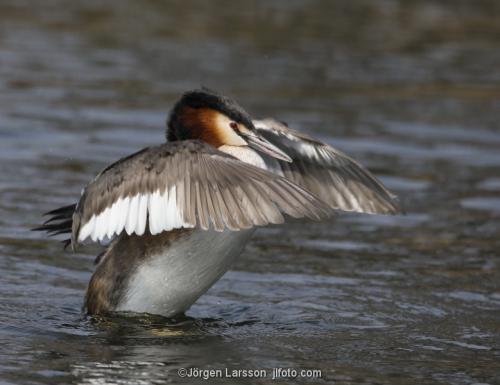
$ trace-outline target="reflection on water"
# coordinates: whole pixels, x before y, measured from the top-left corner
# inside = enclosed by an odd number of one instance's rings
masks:
[[[500,102],[499,4],[493,1],[452,3],[433,1],[324,1],[228,2],[215,8],[211,2],[102,1],[46,2],[4,0],[0,4],[0,161],[0,378],[7,383],[32,384],[179,383],[179,367],[255,369],[281,367],[322,369],[322,377],[313,383],[459,384],[500,383],[500,201]],[[260,230],[233,269],[181,319],[170,320],[144,315],[90,320],[79,313],[96,249],[88,247],[75,254],[65,253],[57,242],[26,230],[40,221],[40,213],[72,202],[95,173],[108,163],[139,148],[163,140],[165,115],[180,92],[202,84],[232,95],[257,116],[273,115],[355,156],[401,196],[407,215],[396,217],[341,215],[328,223],[292,224]],[[221,379],[227,383],[251,383],[248,379]]]

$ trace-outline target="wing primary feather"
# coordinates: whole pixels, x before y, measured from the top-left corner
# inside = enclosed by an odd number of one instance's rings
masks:
[[[134,233],[136,226],[137,222],[137,218],[139,210],[139,206],[140,196],[141,195],[137,194],[130,199],[129,209],[125,225],[125,230],[128,235],[130,235]]]
[[[305,189],[302,189],[299,185],[298,188],[289,186],[294,194],[295,194],[298,200],[305,211],[304,213],[305,217],[316,220],[320,220],[325,219],[331,216],[333,211],[331,207],[320,199],[315,196]]]
[[[231,215],[231,219],[239,228],[246,229],[252,227],[252,221],[249,216],[242,208],[239,202],[238,203],[237,193],[234,189],[234,184],[239,176],[228,164],[228,163],[224,161],[219,164],[219,179],[220,187],[224,201]]]
[[[148,207],[147,211],[148,213],[149,221],[148,226],[149,224],[149,230],[152,235],[158,234],[161,230],[160,231],[161,225],[160,220],[161,214],[161,200],[159,188],[149,195]]]
[[[185,189],[184,178],[181,176],[175,186],[176,191],[175,195],[176,197],[175,206],[176,211],[177,209],[177,214],[181,223],[187,226],[190,225],[186,218],[186,214],[185,213],[187,204],[186,199],[186,194]]]
[[[236,185],[236,191],[237,201],[241,206],[248,216],[248,219],[251,221],[252,225],[259,225],[264,223],[257,209],[255,208],[253,203],[246,192],[241,184]]]
[[[201,198],[205,195],[203,193],[202,195],[200,190],[204,187],[200,185],[200,181],[196,180],[194,185],[196,193],[196,204],[197,214],[199,222],[199,226],[204,230],[208,230],[209,229],[209,225],[208,220],[205,209],[206,205],[203,199]]]
[[[224,186],[226,187],[222,187],[222,194],[231,215],[231,220],[235,222],[237,227],[243,229],[247,229],[252,227],[252,221],[245,213],[241,208],[241,207],[237,202],[237,200],[234,195],[233,192],[229,186]]]
[[[161,192],[159,197],[158,224],[159,224],[158,233],[166,230],[170,228],[171,223],[173,219],[170,211],[168,206],[170,191],[168,188],[165,188],[162,194]]]
[[[233,215],[231,215],[230,211],[225,201],[220,187],[217,182],[213,184],[214,192],[214,201],[222,218],[222,220],[225,225],[229,230],[234,231],[239,230],[237,222],[233,220]]]
[[[107,218],[109,213],[108,209],[103,210],[100,214],[96,216],[95,227],[95,234],[96,232],[95,238],[97,241],[101,241],[104,237],[106,233],[107,229],[106,227],[107,223]]]
[[[266,166],[278,164],[282,174],[288,179],[296,183],[320,198],[334,208],[344,210],[371,213],[397,214],[400,210],[397,198],[377,178],[355,160],[332,147],[315,139],[294,130],[272,119],[267,119],[254,122],[257,131],[272,143],[285,152],[293,159],[292,164],[264,157]],[[333,173],[336,177],[330,177]]]
[[[149,198],[149,194],[142,194],[144,195],[139,195],[140,197],[137,218],[137,223],[135,229],[135,233],[140,236],[144,234],[145,232],[146,226],[148,219],[148,214]]]
[[[319,208],[320,202],[307,192],[304,190],[299,190],[296,186],[292,185],[287,179],[282,179],[275,182],[287,193],[287,198],[293,206],[295,212],[291,215],[297,218],[304,216],[308,218],[319,220],[323,217],[320,213],[321,212]]]
[[[121,209],[123,201],[120,197],[119,199],[112,204],[109,208],[109,214],[105,226],[106,224],[106,235],[109,239],[115,233],[119,219],[119,217],[121,214]]]
[[[213,168],[208,165],[208,159],[202,158],[202,163],[200,167],[206,179],[205,186],[204,190],[207,207],[210,219],[215,231],[219,232],[224,230],[224,224],[222,220],[220,210],[216,209],[213,199],[214,190],[213,185],[215,182],[216,176],[213,171]]]
[[[118,235],[122,232],[124,228],[129,214],[130,204],[130,197],[126,197],[122,199],[120,207],[120,213],[118,216],[117,222],[116,226],[114,230],[114,233]]]
[[[258,191],[260,196],[263,197],[261,201],[263,205],[262,207],[262,211],[266,216],[268,223],[276,224],[280,224],[284,222],[284,218],[279,209],[269,198],[273,192],[271,188],[266,184],[260,181],[256,181],[254,188]]]
[[[83,241],[93,234],[95,227],[95,222],[96,218],[94,214],[87,223],[80,227],[78,238],[78,241],[82,242]]]
[[[239,162],[226,162],[223,166],[221,165],[219,169],[220,173],[226,176],[226,184],[230,190],[232,185],[236,195],[235,200],[237,206],[241,206],[243,208],[241,212],[247,213],[240,218],[244,221],[254,225],[263,225],[267,223],[264,216],[260,213],[258,201],[256,201],[257,197],[250,195],[245,191],[250,183],[255,183],[254,180],[258,180],[265,175],[262,170],[250,165]]]
[[[262,226],[268,224],[269,222],[265,213],[265,206],[263,200],[263,196],[259,194],[257,190],[254,188],[255,180],[247,180],[242,191],[244,192],[251,205],[255,219],[254,222],[255,225]]]
[[[196,212],[196,192],[191,180],[192,170],[191,171],[192,166],[191,159],[186,156],[183,162],[184,166],[184,175],[183,175],[185,183],[186,198],[185,198],[187,206],[188,205],[185,211],[185,219],[190,226],[194,227],[197,225]]]

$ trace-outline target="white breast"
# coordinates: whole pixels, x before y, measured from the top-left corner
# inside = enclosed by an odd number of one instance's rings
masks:
[[[235,257],[239,255],[255,230],[232,231],[216,232],[211,230],[205,231],[196,229],[183,238],[176,241],[169,247],[156,255],[152,256],[139,266],[132,276],[123,299],[116,310],[123,311],[144,312],[172,316],[184,312],[228,270]]]
[[[267,169],[266,165],[262,157],[254,150],[247,146],[239,146],[223,145],[218,148],[219,150],[229,154],[233,156],[246,163],[251,164],[260,168]]]

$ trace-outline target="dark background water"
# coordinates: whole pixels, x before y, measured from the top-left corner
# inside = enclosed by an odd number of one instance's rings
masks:
[[[258,369],[280,367],[322,369],[322,377],[309,383],[366,384],[500,384],[500,3],[496,1],[222,1],[34,1],[0,0],[0,382],[18,384],[154,384],[182,382],[176,371],[181,367]],[[261,229],[230,272],[191,308],[187,319],[174,323],[151,317],[105,319],[94,323],[79,313],[97,249],[85,248],[74,254],[63,251],[58,242],[27,230],[40,221],[40,213],[76,200],[82,186],[107,164],[142,147],[163,141],[166,112],[182,91],[204,84],[236,98],[256,117],[272,115],[351,154],[383,179],[401,197],[407,216],[387,217],[344,214],[327,223],[299,224]],[[218,383],[256,383],[247,379],[219,379]],[[269,377],[257,383],[274,383]]]

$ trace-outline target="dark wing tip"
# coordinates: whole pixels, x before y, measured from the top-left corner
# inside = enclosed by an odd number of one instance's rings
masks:
[[[40,231],[47,232],[48,236],[52,237],[61,234],[68,234],[72,232],[73,214],[76,208],[76,204],[72,204],[60,208],[54,209],[42,215],[47,216],[53,216],[47,220],[40,226],[34,227],[29,230],[33,231]],[[70,243],[67,239],[62,242],[64,246],[64,249],[66,249]]]
[[[69,238],[67,239],[66,239],[60,242],[63,244],[63,250],[65,250],[69,247],[71,243],[71,239]]]
[[[73,204],[69,205],[52,210],[43,214],[43,216],[59,216],[63,215],[67,216],[68,213],[72,213],[71,214],[75,211],[76,207],[76,204]]]
[[[396,195],[392,195],[394,196],[391,196],[391,207],[392,209],[390,213],[388,214],[393,215],[407,215],[407,213],[405,209],[401,204],[399,197],[396,196]]]
[[[54,235],[59,234],[65,232],[71,232],[72,219],[68,219],[57,223],[49,224],[44,224],[40,226],[31,229],[31,231],[45,231],[49,233],[50,235]]]

